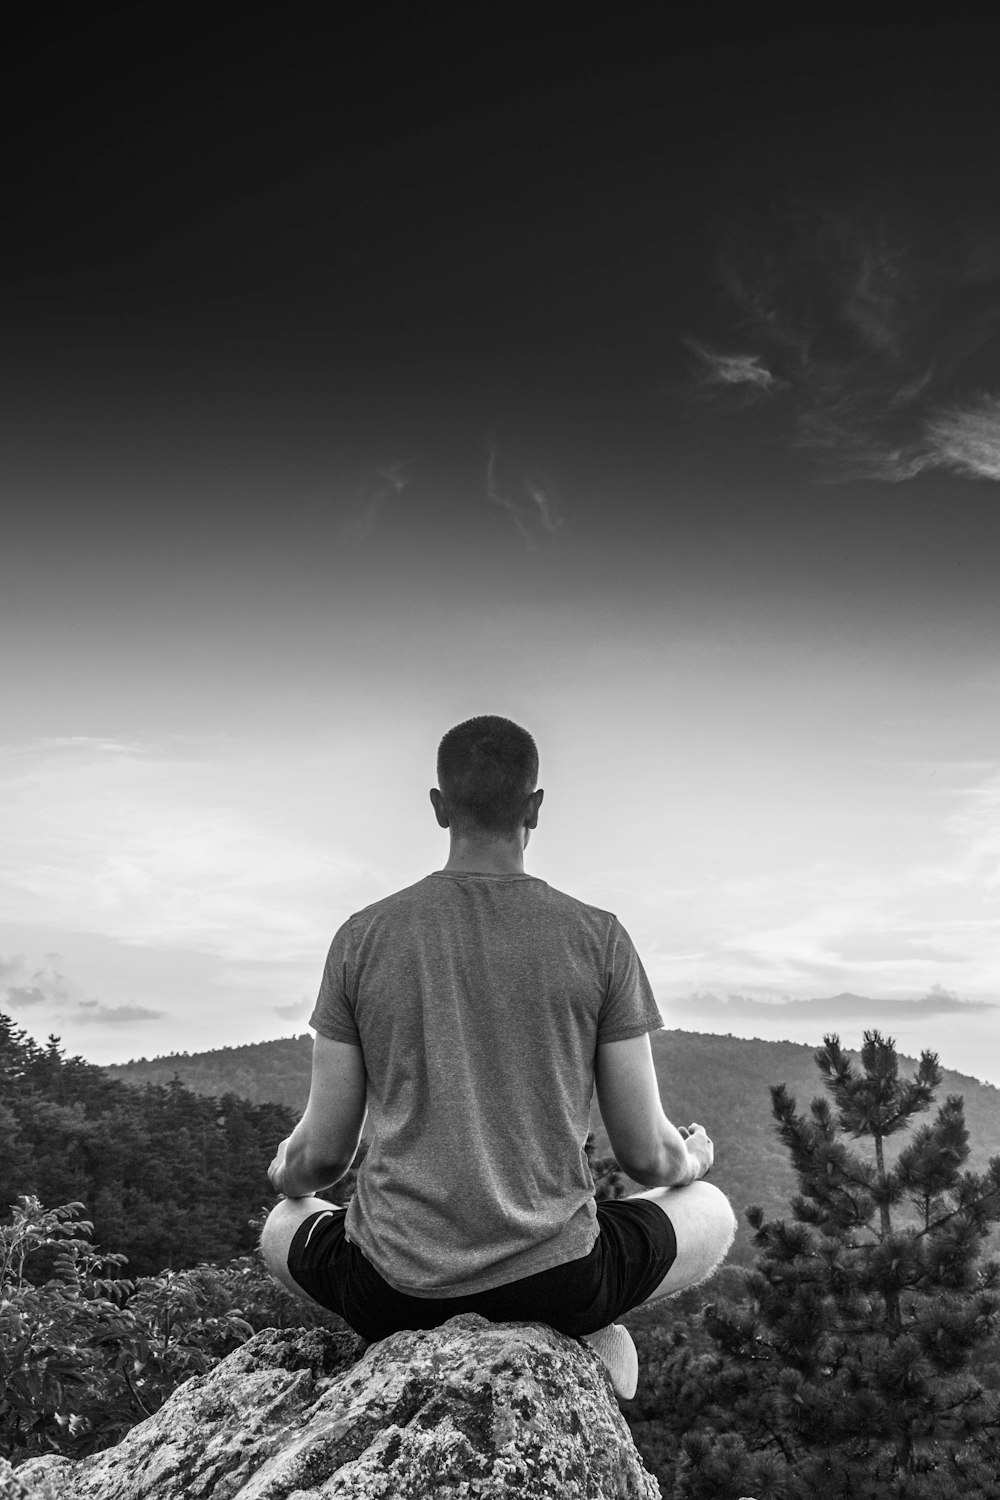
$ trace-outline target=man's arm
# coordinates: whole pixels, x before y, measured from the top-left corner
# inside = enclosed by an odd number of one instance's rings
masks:
[[[268,1177],[274,1190],[290,1198],[306,1197],[325,1190],[340,1181],[349,1169],[340,1167],[323,1168],[312,1161],[306,1154],[301,1138],[297,1139],[294,1133],[281,1141],[268,1170]],[[291,1163],[289,1167],[289,1155],[291,1151]]]
[[[304,1115],[290,1137],[281,1142],[267,1173],[273,1188],[289,1197],[302,1197],[334,1184],[347,1174],[357,1151],[366,1117],[367,1075],[361,1048],[352,1044],[334,1041],[317,1032],[314,1042],[310,1094]]]
[[[629,1177],[646,1187],[683,1187],[704,1176],[713,1164],[714,1148],[702,1125],[677,1128],[669,1120],[662,1109],[648,1032],[634,1038],[598,1045],[595,1060],[595,1080],[601,1113],[616,1160]]]
[[[702,1125],[695,1123],[688,1127],[674,1127],[664,1115],[659,1156],[649,1170],[623,1168],[629,1176],[645,1187],[681,1187],[703,1178],[711,1168],[714,1158],[714,1146]],[[684,1155],[678,1158],[674,1136],[680,1140]]]

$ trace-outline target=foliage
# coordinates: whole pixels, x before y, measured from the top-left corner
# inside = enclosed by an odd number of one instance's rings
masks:
[[[842,1495],[857,1500],[940,1500],[953,1496],[1000,1500],[1000,1398],[969,1373],[975,1354],[994,1342],[1000,1313],[1000,1265],[978,1261],[990,1224],[1000,1219],[1000,1156],[980,1175],[964,1169],[970,1152],[961,1097],[949,1095],[931,1123],[918,1128],[890,1166],[885,1140],[911,1128],[915,1116],[929,1109],[942,1077],[937,1057],[925,1051],[914,1078],[900,1078],[893,1040],[866,1031],[859,1072],[832,1035],[815,1057],[834,1100],[815,1099],[809,1116],[800,1115],[785,1085],[771,1087],[778,1134],[792,1160],[801,1190],[791,1199],[792,1219],[766,1220],[760,1208],[748,1212],[761,1256],[746,1282],[751,1301],[738,1305],[724,1300],[706,1309],[705,1324],[717,1351],[696,1373],[702,1403],[697,1428],[683,1438],[673,1500],[726,1500],[748,1494],[792,1500]],[[862,1154],[850,1142],[870,1141],[870,1153]]]
[[[258,1251],[222,1267],[205,1265],[132,1280],[105,1273],[122,1265],[123,1254],[100,1254],[91,1246],[92,1222],[80,1218],[84,1204],[72,1203],[45,1211],[35,1197],[21,1196],[10,1222],[0,1226],[0,1455],[17,1464],[40,1453],[57,1452],[75,1459],[113,1445],[134,1425],[157,1410],[186,1378],[206,1372],[262,1327],[346,1326],[340,1319],[298,1299],[272,1279]],[[42,1285],[35,1285],[24,1277],[25,1261],[40,1247],[52,1251],[53,1276]],[[262,1218],[249,1225],[259,1235]]]
[[[296,1118],[280,1103],[252,1104],[232,1093],[213,1099],[194,1094],[176,1075],[166,1083],[130,1088],[79,1058],[66,1059],[55,1036],[43,1050],[0,1013],[0,1189],[10,1211],[0,1227],[0,1451],[18,1462],[35,1453],[56,1451],[75,1458],[108,1446],[161,1405],[184,1379],[210,1368],[260,1327],[346,1324],[293,1296],[271,1278],[256,1247],[267,1206],[259,1198],[277,1142],[293,1130]],[[356,1168],[327,1196],[346,1203],[356,1181]],[[100,1254],[91,1239],[116,1251]],[[131,1280],[119,1274],[128,1263]]]
[[[254,1105],[232,1093],[219,1098],[197,1095],[177,1079],[136,1089],[105,1077],[103,1070],[78,1058],[66,1059],[53,1036],[43,1050],[0,1013],[0,1210],[22,1195],[35,1197],[46,1206],[75,1201],[88,1203],[98,1241],[126,1255],[133,1275],[156,1275],[163,1267],[181,1270],[200,1263],[226,1261],[253,1249],[249,1221],[256,1208],[277,1143],[293,1130],[296,1117],[280,1103]],[[52,1274],[53,1248],[37,1246],[24,1269],[29,1280],[42,1283]]]
[[[705,1386],[716,1348],[703,1323],[705,1306],[722,1297],[737,1304],[748,1300],[745,1269],[725,1264],[708,1281],[674,1295],[635,1307],[622,1318],[633,1338],[638,1353],[639,1373],[636,1397],[623,1408],[623,1414],[646,1467],[659,1480],[663,1495],[669,1495],[685,1435],[698,1427],[705,1398]]]

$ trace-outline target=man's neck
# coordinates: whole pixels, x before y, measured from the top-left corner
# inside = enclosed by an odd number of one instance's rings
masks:
[[[505,875],[524,875],[524,850],[511,842],[489,842],[458,841],[453,843],[444,870],[454,872]]]

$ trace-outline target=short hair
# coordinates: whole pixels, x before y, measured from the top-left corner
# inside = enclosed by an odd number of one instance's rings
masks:
[[[437,758],[438,783],[452,827],[461,831],[473,825],[485,831],[513,837],[524,818],[526,800],[536,787],[539,765],[537,747],[530,733],[511,721],[497,716],[480,716],[467,720],[448,731],[440,742]]]

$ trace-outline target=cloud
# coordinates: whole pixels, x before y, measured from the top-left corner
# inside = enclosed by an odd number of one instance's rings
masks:
[[[348,534],[359,541],[364,541],[371,534],[388,502],[403,492],[409,482],[402,461],[377,467],[358,485],[355,513],[347,528]]]
[[[1000,1009],[1000,1005],[986,1001],[964,1001],[955,993],[936,985],[927,994],[910,999],[877,998],[846,992],[823,998],[797,999],[790,996],[764,997],[733,991],[721,998],[710,991],[700,991],[670,1001],[666,1011],[672,1016],[682,1015],[686,1018],[741,1021],[766,1020],[811,1021],[825,1026],[853,1021],[876,1022],[948,1015],[980,1014]]]
[[[762,356],[750,353],[725,354],[710,349],[704,344],[692,338],[686,338],[681,341],[690,348],[700,363],[701,382],[708,387],[748,385],[753,391],[769,394],[786,382],[779,382],[771,371],[761,364]]]
[[[6,775],[0,774],[0,824],[6,831],[0,861],[0,899],[7,922],[47,929],[98,934],[125,945],[179,949],[225,959],[272,963],[311,957],[328,938],[330,905],[343,893],[372,885],[372,871],[318,841],[311,843],[267,822],[265,812],[227,800],[225,780],[195,759],[150,748],[140,755],[90,742],[35,747],[34,756],[7,758]],[[23,989],[37,983],[55,998],[55,973],[45,983],[19,974],[14,983]]]
[[[538,522],[544,530],[551,532],[559,528],[564,523],[557,501],[550,488],[546,488],[539,482],[529,476],[522,478],[522,485],[530,500],[534,503]]]
[[[506,463],[507,472],[500,474],[501,463],[496,440],[491,440],[488,445],[484,490],[488,501],[506,513],[529,551],[535,550],[539,537],[553,533],[564,524],[563,510],[553,482],[548,476],[529,465]],[[353,511],[342,533],[355,542],[363,543],[375,532],[390,506],[412,483],[403,460],[373,467],[359,478],[345,478],[344,487],[354,494]],[[516,467],[516,475],[509,472]]]
[[[32,960],[23,954],[14,954],[0,960],[0,1009],[8,1009],[13,1012],[42,1005],[64,1005],[72,1000],[77,990],[61,971],[58,955],[50,955],[41,963]]]
[[[45,1003],[48,997],[39,986],[35,985],[30,987],[12,986],[7,987],[6,996],[7,1002],[19,1009],[23,1007]]]
[[[135,1005],[107,1006],[95,1000],[81,1002],[72,1019],[79,1024],[116,1026],[161,1020],[169,1013]]]
[[[21,953],[0,959],[0,1009],[17,1016],[23,1011],[44,1007],[52,1021],[109,1026],[159,1020],[168,1013],[139,1005],[108,1006],[96,999],[83,997],[85,993],[77,982],[67,977],[60,966],[59,955],[50,955],[41,963],[34,962]]]
[[[971,479],[1000,480],[1000,394],[973,380],[971,361],[1000,336],[1000,242],[988,235],[932,239],[925,226],[909,231],[863,201],[843,209],[801,201],[781,206],[764,217],[723,223],[716,271],[727,309],[714,337],[681,335],[693,359],[687,386],[673,393],[692,405],[709,400],[724,414],[766,402],[791,445],[809,451],[826,483],[866,479],[897,483],[937,468]]]
[[[971,477],[1000,480],[1000,395],[983,395],[966,409],[944,410],[928,420],[927,429],[930,443],[940,465]]]
[[[956,779],[963,778],[956,787],[942,786],[940,795],[954,799],[956,804],[944,823],[949,842],[945,853],[935,861],[920,863],[911,874],[915,884],[944,889],[957,886],[982,894],[1000,888],[1000,765],[988,762],[955,767],[953,774]],[[984,921],[994,932],[994,955],[1000,966],[1000,926],[991,913]]]
[[[516,483],[517,499],[512,495],[510,483],[500,480],[497,446],[494,442],[489,445],[485,481],[485,490],[488,500],[507,512],[528,550],[535,550],[537,532],[551,533],[562,527],[563,518],[559,504],[550,484],[532,475],[522,475]]]
[[[312,1013],[315,1001],[303,1001],[293,1003],[271,1006],[272,1012],[282,1020],[296,1023],[304,1027],[308,1024],[308,1018]]]
[[[635,939],[655,992],[669,1004],[694,992],[747,993],[766,998],[852,993],[898,1000],[931,996],[940,1008],[943,991],[964,996],[963,1004],[1000,1001],[1000,928],[995,899],[1000,887],[1000,766],[995,762],[944,762],[928,763],[893,760],[891,773],[874,788],[870,807],[861,799],[854,810],[856,837],[845,827],[844,853],[803,861],[799,844],[777,845],[767,863],[751,859],[739,869],[735,843],[730,850],[731,871],[687,863],[684,881],[668,882],[654,865],[619,872],[601,900],[620,915]],[[830,811],[822,840],[828,847],[849,814]],[[891,782],[896,794],[887,800],[883,788]]]
[[[991,770],[966,791],[963,803],[949,821],[949,829],[961,848],[958,870],[960,878],[984,889],[995,890],[1000,886],[1000,766]]]
[[[57,749],[62,747],[127,755],[144,753],[149,747],[141,741],[126,741],[103,737],[79,735],[75,736],[57,736],[44,738],[38,743],[42,749]]]

